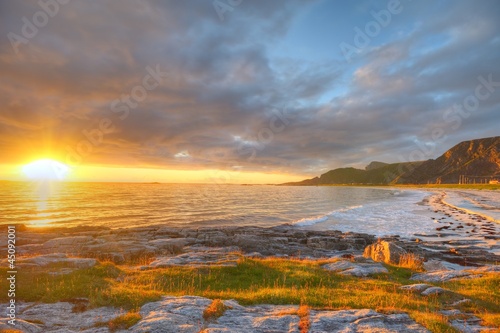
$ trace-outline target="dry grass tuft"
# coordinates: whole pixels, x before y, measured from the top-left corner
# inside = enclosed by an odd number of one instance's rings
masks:
[[[133,326],[138,322],[140,321],[142,317],[139,313],[135,312],[129,312],[125,314],[117,317],[113,319],[108,322],[108,327],[111,332],[113,332],[119,330],[126,330]]]
[[[309,307],[305,305],[301,305],[298,310],[297,313],[300,319],[299,324],[299,329],[301,333],[305,333],[309,332],[310,326],[311,325],[310,320],[310,309]]]
[[[401,267],[406,268],[417,271],[423,271],[423,262],[424,262],[423,258],[413,253],[409,253],[401,255],[398,266]]]
[[[219,299],[214,299],[211,304],[204,310],[203,317],[206,321],[214,321],[218,318],[221,317],[228,308],[224,303],[223,301]]]

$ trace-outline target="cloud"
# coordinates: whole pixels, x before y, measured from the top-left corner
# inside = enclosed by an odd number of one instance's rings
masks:
[[[444,127],[448,137],[438,143],[450,147],[459,141],[487,134],[497,134],[494,119],[498,119],[499,93],[493,94],[454,132],[443,119],[446,110],[475,90],[478,75],[491,75],[500,82],[500,44],[498,38],[497,1],[485,1],[480,3],[448,2],[448,12],[436,12],[430,3],[412,4],[390,28],[409,31],[403,34],[388,32],[349,65],[337,58],[337,51],[327,60],[277,52],[277,46],[289,37],[314,1],[244,1],[220,20],[211,2],[194,1],[101,1],[97,2],[75,1],[60,6],[59,11],[27,44],[20,44],[16,55],[7,37],[0,40],[0,149],[3,163],[17,163],[33,152],[50,151],[62,156],[78,150],[79,144],[89,139],[104,119],[111,123],[113,130],[103,135],[88,153],[80,154],[82,164],[125,165],[187,169],[230,168],[234,166],[247,171],[273,171],[314,174],[326,169],[346,165],[361,166],[371,160],[396,161],[416,147],[414,138],[428,143],[435,125]],[[147,68],[158,66],[169,75],[158,87],[147,91],[147,96],[122,119],[112,106],[113,101],[124,99],[142,85]],[[1,3],[0,28],[5,37],[10,32],[21,34],[24,16],[29,19],[41,9],[36,2],[16,2]],[[362,26],[362,19],[353,17],[352,24]],[[302,31],[307,36],[314,31]]]

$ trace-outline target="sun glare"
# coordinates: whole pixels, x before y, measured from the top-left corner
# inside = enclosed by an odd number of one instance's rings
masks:
[[[65,179],[70,172],[70,168],[66,165],[60,162],[50,159],[42,159],[30,163],[22,167],[22,171],[26,177],[32,180],[57,180],[61,181]]]

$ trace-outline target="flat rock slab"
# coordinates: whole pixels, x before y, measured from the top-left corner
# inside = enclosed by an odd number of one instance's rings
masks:
[[[232,300],[223,301],[227,309],[222,316],[208,321],[203,318],[204,310],[212,303],[211,299],[194,296],[184,296],[182,297],[164,297],[161,301],[145,304],[140,311],[142,318],[137,324],[125,331],[116,331],[116,333],[126,332],[139,333],[253,333],[300,333],[299,325],[300,319],[297,313],[299,307],[292,305],[264,305],[244,307]],[[29,333],[74,333],[78,332],[91,333],[109,333],[109,327],[95,324],[106,322],[122,314],[122,310],[106,307],[98,308],[76,313],[72,312],[73,304],[66,302],[49,304],[25,303],[19,304],[16,328]],[[428,331],[416,323],[405,313],[386,315],[367,309],[357,310],[325,311],[310,311],[310,317],[311,327],[309,332],[319,333],[334,332],[376,332],[380,333],[399,332],[419,333]],[[7,325],[6,319],[1,319],[0,324],[0,329],[13,327]]]
[[[59,253],[54,254],[42,255],[29,258],[18,259],[17,264],[19,267],[25,266],[38,266],[42,267],[51,265],[52,264],[61,264],[67,267],[78,268],[91,268],[97,264],[97,260],[90,258],[73,258],[69,257],[65,254]]]
[[[416,280],[428,282],[445,282],[454,279],[470,279],[479,278],[485,274],[500,274],[500,265],[487,265],[479,268],[462,270],[455,270],[447,269],[415,274],[409,279]]]
[[[444,293],[446,290],[442,288],[438,287],[431,287],[429,288],[428,288],[421,293],[421,295],[426,296],[434,295],[438,295]]]
[[[472,273],[464,271],[454,271],[446,270],[444,271],[437,271],[426,273],[421,273],[415,274],[409,279],[412,280],[422,281],[429,282],[443,282],[448,281],[452,279],[467,277],[471,276]]]
[[[406,285],[399,287],[399,289],[406,290],[419,293],[424,296],[436,295],[441,294],[447,291],[447,290],[442,288],[433,286],[426,284],[414,284],[410,285]]]
[[[420,293],[433,286],[426,284],[413,284],[411,285],[405,285],[400,287],[400,289],[414,292],[418,292]]]
[[[142,317],[141,321],[130,329],[131,332],[138,333],[198,333],[204,328],[205,324],[203,317],[203,311],[210,305],[212,301],[206,298],[190,296],[182,297],[166,297],[160,301],[146,304],[141,308],[140,313]]]
[[[354,332],[401,333],[425,333],[429,332],[428,330],[411,319],[408,315],[403,313],[399,314],[384,315],[373,310],[365,309],[360,310],[324,311],[311,311],[310,319],[311,323],[310,332],[319,333],[342,332]]]
[[[20,319],[16,319],[15,324],[15,326],[11,325],[8,323],[8,319],[4,318],[0,319],[0,332],[16,329],[24,333],[39,333],[43,332],[42,328],[41,327],[37,325]]]
[[[453,320],[449,323],[458,330],[463,333],[474,333],[487,332],[491,330],[493,331],[496,328],[492,327],[486,327],[481,325],[481,320],[478,318],[473,317],[466,320],[461,320],[459,319]]]
[[[189,252],[175,256],[159,257],[147,266],[143,266],[142,269],[167,267],[176,266],[188,266],[192,267],[207,266],[236,266],[239,259],[240,259],[240,255],[236,254],[239,248],[235,247],[211,248],[201,247],[192,249],[193,252]]]
[[[388,273],[388,271],[382,264],[378,263],[357,263],[349,261],[339,261],[329,264],[324,265],[323,268],[330,271],[337,272],[338,274],[354,276],[361,277],[365,277],[369,275],[383,273]]]
[[[277,306],[267,305],[247,307],[243,307],[233,301],[224,301],[225,305],[230,307],[222,317],[218,318],[216,322],[208,324],[204,333],[221,333],[225,332],[238,333],[245,333],[249,332],[262,333],[274,332],[279,333],[299,333],[299,324],[300,318],[295,314],[298,310],[298,306]]]
[[[68,302],[60,302],[51,304],[23,303],[20,304],[19,311],[16,318],[16,327],[9,326],[5,327],[5,321],[0,321],[0,329],[7,328],[14,328],[19,329],[24,332],[35,333],[41,332],[58,333],[67,332],[65,333],[78,332],[108,332],[107,327],[99,328],[94,327],[97,323],[106,322],[118,316],[123,313],[120,309],[109,307],[103,307],[76,313],[72,311],[74,305]],[[2,309],[8,306],[2,304]]]

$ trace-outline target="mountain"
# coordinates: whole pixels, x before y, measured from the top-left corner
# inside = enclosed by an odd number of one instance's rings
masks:
[[[352,167],[335,169],[321,175],[322,176],[294,183],[288,183],[284,185],[312,185],[335,184],[363,184],[382,185],[397,182],[401,176],[405,174],[408,170],[412,170],[419,166],[422,162],[411,162],[407,163],[401,163],[385,164],[374,169],[365,170],[353,168]]]
[[[438,158],[434,160],[429,160],[423,163],[411,172],[404,175],[396,182],[400,183],[414,183],[418,184],[429,183],[460,183],[460,176],[466,176],[469,182],[479,182],[489,180],[490,177],[500,177],[500,137],[487,138],[461,142],[446,152]]]
[[[350,167],[331,170],[317,177],[299,182],[283,184],[286,185],[313,185],[336,184],[404,184],[449,183],[457,183],[466,176],[468,182],[476,182],[487,181],[493,177],[500,177],[500,137],[493,137],[462,142],[449,150],[437,159],[418,162],[398,163],[389,164],[381,162],[372,162],[363,170]]]
[[[382,162],[374,161],[365,167],[366,172],[367,171],[377,169],[385,166],[389,164],[387,163]]]

